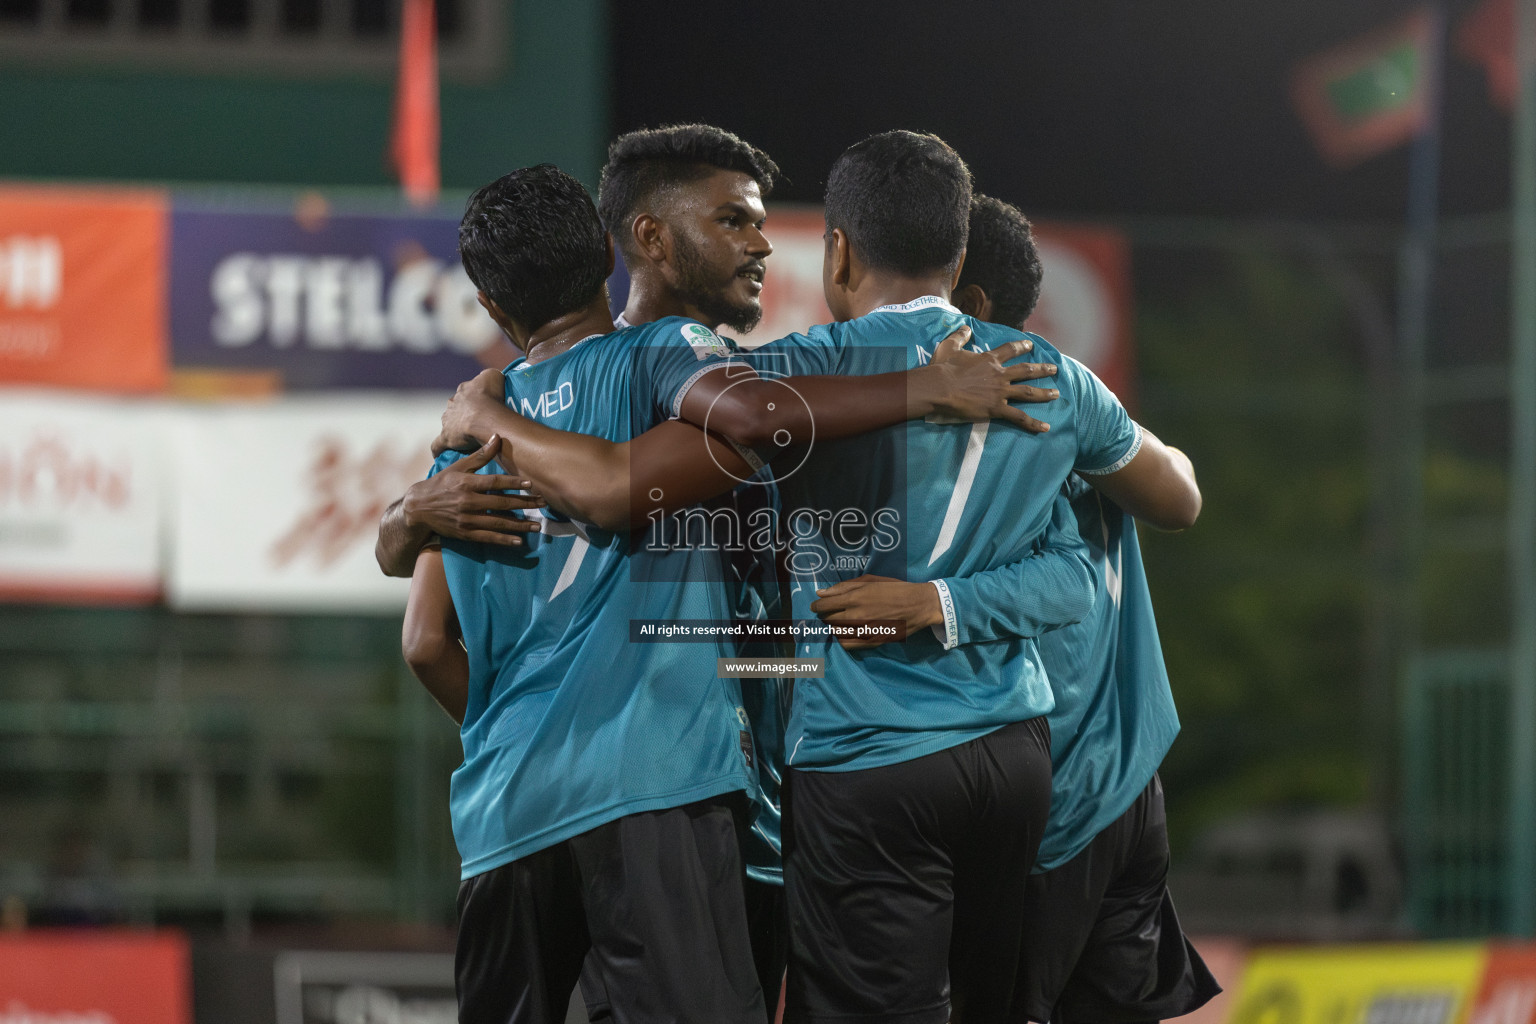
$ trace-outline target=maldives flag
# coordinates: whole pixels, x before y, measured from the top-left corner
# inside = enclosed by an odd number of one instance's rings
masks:
[[[406,195],[416,205],[425,205],[436,201],[440,185],[439,158],[439,109],[434,0],[404,0],[401,27],[401,43],[391,155]]]
[[[1292,80],[1292,100],[1324,159],[1336,167],[1348,167],[1413,138],[1429,124],[1437,74],[1435,17],[1427,9],[1418,11],[1396,24],[1317,55],[1298,66]]]
[[[1513,110],[1517,85],[1515,54],[1516,17],[1513,0],[1486,0],[1465,17],[1458,28],[1455,41],[1458,54],[1483,65],[1487,76],[1489,93],[1495,104],[1507,112]]]

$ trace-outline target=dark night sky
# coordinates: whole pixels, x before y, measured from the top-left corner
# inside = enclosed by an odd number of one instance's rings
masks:
[[[768,151],[792,179],[777,197],[818,202],[828,165],[842,148],[867,134],[896,127],[933,131],[952,143],[972,165],[979,187],[1042,215],[1159,214],[1396,220],[1404,210],[1408,163],[1407,146],[1341,172],[1323,164],[1289,104],[1289,75],[1297,60],[1399,19],[1414,7],[1403,0],[1179,0],[1079,0],[1048,3],[795,0],[744,5],[688,0],[659,3],[614,0],[614,131],[693,119],[727,126]],[[1446,213],[1497,211],[1508,203],[1508,117],[1490,105],[1482,69],[1457,56],[1451,44],[1446,74],[1442,201]],[[1444,7],[1452,31],[1476,0],[1449,0]]]

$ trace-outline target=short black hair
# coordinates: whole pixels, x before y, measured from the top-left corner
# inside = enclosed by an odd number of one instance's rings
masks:
[[[842,229],[865,264],[873,268],[914,275],[956,267],[966,246],[972,190],[971,172],[959,154],[935,135],[898,130],[876,135],[851,146],[840,155],[829,172],[825,203],[827,229]]]
[[[459,252],[464,268],[473,283],[508,316],[531,332],[559,316],[584,307],[601,293],[608,273],[606,237],[590,196],[582,183],[548,163],[518,169],[477,190],[469,199],[459,230]]]
[[[778,166],[761,150],[728,131],[704,124],[683,124],[633,131],[620,136],[611,143],[599,186],[599,209],[603,222],[623,252],[629,252],[632,241],[627,227],[659,188],[672,184],[697,181],[719,170],[742,172],[755,180],[766,199],[781,176]]]
[[[970,228],[965,261],[957,290],[971,284],[978,285],[992,302],[992,321],[1020,330],[1034,309],[1040,294],[1043,270],[1030,222],[1018,207],[979,193],[973,196],[969,220]]]

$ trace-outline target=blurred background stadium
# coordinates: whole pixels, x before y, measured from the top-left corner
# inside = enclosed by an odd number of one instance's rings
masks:
[[[1527,0],[1014,4],[632,2],[435,0],[438,106],[416,120],[396,89],[403,63],[401,0],[0,0],[0,829],[0,961],[30,965],[43,925],[153,930],[197,981],[173,1013],[204,1020],[384,1020],[380,1006],[345,1003],[347,978],[397,982],[393,1019],[432,1019],[435,963],[450,943],[457,864],[445,809],[458,738],[400,663],[397,628],[405,590],[378,575],[371,553],[378,512],[427,466],[423,450],[453,382],[506,359],[454,260],[454,226],[467,191],[514,167],[548,160],[594,186],[609,137],[635,127],[696,120],[728,127],[770,152],[790,178],[770,203],[766,339],[821,319],[819,198],[827,167],[846,144],[892,126],[937,132],[969,159],[979,186],[1036,218],[1047,263],[1044,299],[1032,326],[1096,368],[1149,428],[1193,457],[1206,499],[1195,530],[1142,537],[1183,732],[1164,766],[1180,911],[1213,945],[1239,1001],[1288,964],[1251,956],[1263,943],[1456,940],[1409,974],[1469,995],[1416,1022],[1464,1020],[1499,957],[1536,966],[1523,947],[1480,944],[1536,935],[1536,97],[1518,73],[1516,24],[1536,48],[1536,5]],[[1508,1013],[1509,1024],[1536,1019],[1536,979]],[[343,957],[378,950],[424,954],[413,966]],[[1229,1000],[1213,1016],[1289,1014]]]

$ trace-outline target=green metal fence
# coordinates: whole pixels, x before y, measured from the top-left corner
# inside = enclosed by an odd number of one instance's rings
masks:
[[[397,619],[178,615],[162,609],[9,608],[0,617],[0,883],[0,896],[25,906],[33,920],[216,924],[237,934],[262,921],[319,921],[362,916],[445,922],[451,910],[457,867],[447,823],[446,778],[458,759],[456,731],[405,671],[399,656]]]

